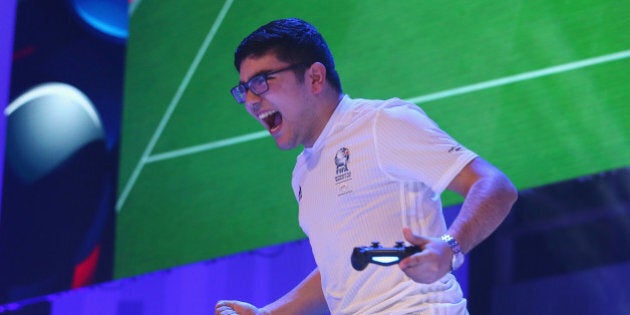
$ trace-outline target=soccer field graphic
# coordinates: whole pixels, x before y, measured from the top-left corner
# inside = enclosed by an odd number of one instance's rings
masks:
[[[239,81],[233,65],[233,51],[243,37],[269,20],[298,16],[314,24],[326,38],[336,60],[345,93],[356,98],[404,98],[421,106],[440,126],[465,145],[502,169],[521,190],[630,165],[630,6],[614,1],[577,1],[558,3],[551,1],[297,1],[168,1],[144,0],[133,6],[128,45],[119,186],[115,274],[119,278],[304,238],[297,224],[297,204],[290,188],[291,171],[299,150],[280,151],[264,129],[232,98],[228,90]],[[445,206],[461,202],[458,196],[445,194]]]

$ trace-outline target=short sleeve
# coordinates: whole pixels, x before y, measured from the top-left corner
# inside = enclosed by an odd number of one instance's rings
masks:
[[[379,167],[387,174],[397,180],[412,181],[421,181],[437,193],[441,193],[461,170],[477,155],[460,144],[445,132],[416,105],[397,99],[387,102],[378,110],[373,127],[373,133]]]

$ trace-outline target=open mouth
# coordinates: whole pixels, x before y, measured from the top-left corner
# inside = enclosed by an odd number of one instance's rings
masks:
[[[282,116],[279,111],[270,111],[262,114],[259,117],[266,125],[269,131],[272,133],[279,129],[282,123]]]

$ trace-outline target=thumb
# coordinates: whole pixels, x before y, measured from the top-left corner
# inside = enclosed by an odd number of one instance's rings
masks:
[[[405,240],[412,244],[421,247],[421,248],[425,246],[422,245],[424,245],[430,241],[429,239],[423,236],[417,235],[413,233],[412,232],[409,227],[404,227],[403,229],[403,233]]]

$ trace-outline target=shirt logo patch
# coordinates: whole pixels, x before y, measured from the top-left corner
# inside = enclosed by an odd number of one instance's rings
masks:
[[[336,166],[336,172],[335,177],[337,196],[352,192],[352,188],[350,182],[352,179],[351,172],[348,167],[350,156],[350,151],[348,148],[342,147],[336,153],[334,157],[334,162]]]
[[[348,167],[348,163],[350,156],[350,150],[344,147],[340,149],[339,149],[336,154],[334,159],[336,167],[336,174],[339,175],[349,172]]]

